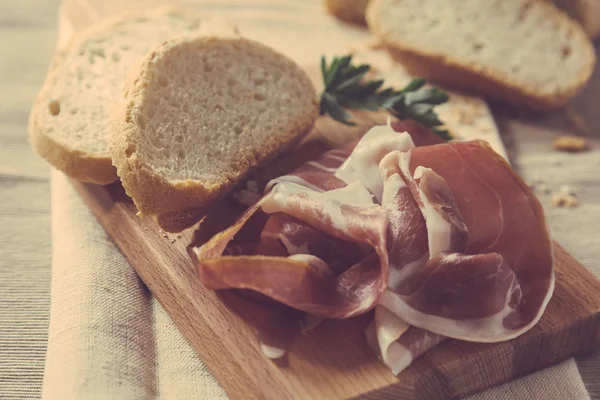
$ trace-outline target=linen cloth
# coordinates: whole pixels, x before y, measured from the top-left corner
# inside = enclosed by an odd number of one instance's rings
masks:
[[[53,251],[51,297],[51,312],[43,391],[43,398],[60,400],[77,399],[226,399],[226,395],[160,305],[152,296],[63,174],[54,170],[51,175],[52,227]]]
[[[43,390],[43,397],[47,399],[223,399],[227,396],[163,309],[151,295],[66,179],[60,172],[52,171],[52,235],[53,245],[51,315]],[[569,361],[472,396],[471,399],[590,399],[574,361]],[[314,58],[312,54],[328,51],[336,39],[335,31],[329,32],[327,48],[311,48],[308,56],[305,48],[296,44],[297,36],[291,34],[275,37],[267,27],[255,24],[249,35],[267,42],[278,48],[289,50],[297,61]],[[241,21],[259,17],[275,20],[281,17],[276,10],[262,10],[262,14],[246,11],[237,16]],[[362,34],[349,30],[350,34],[333,47],[342,48],[344,40],[355,42]],[[297,24],[309,24],[298,13]],[[230,6],[234,12],[228,17],[236,22],[235,6]],[[592,370],[597,363],[591,355],[589,361]]]

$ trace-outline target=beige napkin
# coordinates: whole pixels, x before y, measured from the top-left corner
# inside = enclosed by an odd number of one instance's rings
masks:
[[[151,295],[62,173],[52,171],[52,231],[53,249],[51,303],[51,319],[42,398],[59,400],[80,399],[214,399],[227,398],[224,392],[160,305]]]
[[[52,227],[53,249],[50,328],[42,398],[60,400],[83,399],[226,399],[226,395],[158,302],[154,299],[107,235],[62,173],[52,171]],[[589,399],[573,359],[561,364],[476,395],[472,399],[496,399],[500,400],[525,399]]]

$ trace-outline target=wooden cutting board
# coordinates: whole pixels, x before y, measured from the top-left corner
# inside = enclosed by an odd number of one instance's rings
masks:
[[[192,239],[193,229],[179,235],[164,235],[152,220],[136,218],[135,208],[118,183],[104,187],[73,181],[75,187],[154,295],[160,302],[232,399],[336,399],[361,398],[430,399],[461,397],[512,379],[600,346],[600,282],[559,246],[555,246],[557,280],[555,293],[541,321],[531,331],[512,341],[494,344],[478,344],[448,340],[415,361],[408,369],[395,378],[373,355],[366,345],[363,331],[369,320],[364,317],[340,321],[328,321],[295,343],[283,365],[273,363],[262,355],[253,329],[235,312],[239,299],[226,293],[218,295],[202,288],[185,249]],[[355,136],[376,120],[381,123],[381,115],[357,114],[361,127],[350,130],[325,118],[319,119],[314,137],[334,137]],[[98,2],[102,7],[83,8],[88,16],[69,17],[75,30],[104,15],[113,13],[115,8],[108,2]],[[127,3],[130,8],[140,7],[141,1]],[[316,143],[313,148],[322,149]]]
[[[150,219],[138,219],[134,206],[118,182],[105,187],[73,181],[74,185],[93,212],[153,294],[163,306],[232,399],[343,399],[356,398],[437,399],[466,395],[515,378],[600,346],[600,283],[559,245],[555,245],[556,290],[543,317],[533,329],[515,340],[494,344],[469,343],[449,340],[420,357],[396,378],[378,361],[367,347],[363,331],[368,321],[365,317],[339,321],[328,321],[293,344],[286,365],[277,365],[262,355],[253,329],[235,313],[236,297],[205,290],[198,279],[186,250],[193,237],[193,229],[178,235],[164,235]],[[331,124],[323,120],[323,128]]]

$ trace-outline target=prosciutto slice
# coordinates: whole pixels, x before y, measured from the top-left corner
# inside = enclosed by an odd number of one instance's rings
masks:
[[[372,203],[370,195],[366,191],[354,186],[335,190],[325,194],[306,190],[301,186],[288,182],[279,184],[255,205],[247,210],[233,226],[214,237],[206,244],[195,250],[200,278],[209,289],[248,289],[256,291],[286,305],[315,315],[332,318],[344,318],[364,313],[374,306],[386,287],[388,263],[385,241],[387,218],[384,211]],[[347,268],[341,275],[334,276],[330,267],[322,260],[312,254],[292,254],[287,257],[268,254],[247,254],[232,256],[223,256],[228,245],[247,222],[260,210],[269,214],[284,213],[308,224],[318,230],[327,232],[335,239],[342,241],[345,246],[362,244],[375,251]],[[336,196],[353,198],[352,203],[341,203]],[[257,242],[254,248],[260,248]]]
[[[448,337],[470,341],[491,342],[511,339],[530,329],[540,318],[553,292],[552,249],[540,204],[530,190],[514,173],[502,158],[483,142],[439,143],[436,136],[415,124],[396,123],[391,130],[389,126],[375,126],[359,141],[329,152],[288,174],[254,186],[266,188],[263,197],[255,196],[253,203],[232,225],[202,245],[190,249],[203,285],[213,290],[244,289],[304,313],[323,318],[349,318],[375,309],[373,322],[367,331],[368,343],[395,374],[405,368],[412,360]]]
[[[381,300],[381,304],[412,325],[458,339],[481,342],[493,342],[511,339],[530,329],[540,318],[553,292],[554,282],[552,248],[541,205],[531,191],[511,169],[503,158],[498,155],[483,141],[443,144],[415,149],[400,156],[404,179],[412,188],[416,201],[420,205],[428,227],[430,259],[407,278],[389,289]]]
[[[384,307],[378,305],[375,309],[373,321],[366,330],[367,343],[382,362],[389,367],[393,374],[397,375],[409,366],[413,360],[434,347],[446,339],[444,336],[411,326],[399,317]]]

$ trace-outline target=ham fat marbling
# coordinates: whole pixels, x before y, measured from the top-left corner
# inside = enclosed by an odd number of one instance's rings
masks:
[[[266,185],[264,194],[231,226],[201,246],[190,249],[201,280],[208,289],[241,289],[253,291],[294,309],[322,318],[346,318],[374,311],[373,322],[367,330],[367,341],[382,360],[395,374],[404,369],[418,356],[448,337],[467,341],[494,342],[511,339],[527,331],[539,320],[553,292],[554,282],[552,248],[541,205],[530,190],[501,157],[482,141],[442,143],[428,130],[413,122],[397,122],[390,126],[375,126],[359,141],[326,153],[289,174],[275,179]]]

